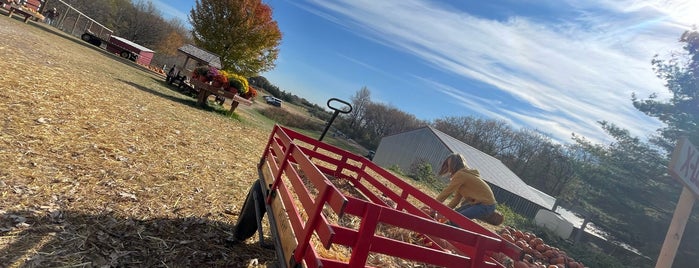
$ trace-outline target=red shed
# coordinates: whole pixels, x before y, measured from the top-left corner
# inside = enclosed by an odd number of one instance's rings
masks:
[[[123,57],[128,58],[142,65],[149,66],[155,52],[154,51],[126,39],[116,36],[112,35],[106,43],[106,50],[112,53],[118,54]]]

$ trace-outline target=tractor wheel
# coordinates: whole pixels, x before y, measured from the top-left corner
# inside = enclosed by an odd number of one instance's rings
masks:
[[[236,240],[243,241],[253,236],[258,229],[258,224],[256,214],[256,208],[255,201],[257,201],[257,205],[260,209],[262,214],[266,212],[264,199],[261,186],[259,182],[255,181],[252,187],[250,188],[243,206],[241,210],[235,227],[233,231],[233,235]]]
[[[101,46],[102,43],[100,39],[90,34],[86,33],[82,35],[81,34],[81,39],[93,45],[97,46]]]

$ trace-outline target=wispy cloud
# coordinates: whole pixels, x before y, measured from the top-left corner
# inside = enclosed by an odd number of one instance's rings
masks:
[[[156,8],[160,11],[165,18],[176,18],[182,21],[183,23],[188,24],[188,14],[185,13],[181,11],[169,4],[165,1],[159,0],[148,0],[153,3]]]
[[[386,70],[379,68],[368,63],[349,56],[344,54],[338,54],[339,57],[364,68],[373,72],[378,73],[384,76],[389,77],[395,80],[401,80],[398,76],[386,71]]]
[[[465,12],[419,0],[391,1],[356,0],[348,1],[318,1],[304,7],[343,26],[356,34],[416,57],[434,69],[460,76],[465,80],[484,83],[528,106],[525,113],[522,107],[503,105],[478,105],[472,101],[479,93],[448,85],[440,85],[441,91],[445,96],[458,98],[465,106],[478,107],[478,112],[486,116],[502,119],[505,113],[514,124],[551,132],[559,140],[567,140],[572,132],[600,141],[607,140],[595,121],[607,120],[630,130],[633,134],[644,137],[660,126],[660,123],[643,115],[632,106],[630,98],[632,91],[643,97],[653,93],[666,94],[665,90],[652,71],[650,64],[653,55],[678,48],[677,39],[688,22],[682,20],[682,14],[690,16],[680,5],[666,4],[665,0],[639,5],[637,1],[612,5],[606,2],[570,1],[571,7],[579,8],[581,16],[556,25],[546,24],[523,17],[512,17],[504,21],[488,20]],[[441,83],[424,79],[421,82],[437,85]],[[595,7],[586,13],[585,7]]]

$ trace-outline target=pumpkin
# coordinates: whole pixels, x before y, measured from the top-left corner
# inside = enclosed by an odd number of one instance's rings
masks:
[[[545,250],[545,246],[543,244],[539,244],[535,246],[536,250],[540,252],[544,252]]]
[[[514,243],[515,241],[514,237],[512,235],[508,234],[503,234],[501,235],[503,239],[507,241],[512,242]]]
[[[524,261],[516,261],[514,264],[514,268],[529,268],[529,264]]]

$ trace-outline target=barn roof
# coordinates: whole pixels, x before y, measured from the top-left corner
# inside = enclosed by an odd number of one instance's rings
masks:
[[[213,67],[220,69],[222,69],[221,61],[219,56],[213,53],[195,46],[190,44],[186,44],[177,50],[201,62],[204,62]]]
[[[438,130],[428,126],[427,128],[433,132],[437,138],[441,140],[450,151],[461,154],[465,159],[469,167],[478,169],[483,179],[505,190],[517,195],[541,206],[545,208],[551,209],[553,205],[550,201],[555,199],[538,190],[535,191],[515,174],[499,160],[444,133]]]
[[[109,37],[120,41],[134,47],[135,48],[141,51],[150,52],[154,52],[154,51],[143,46],[133,42],[124,38],[112,35],[113,36]]]

